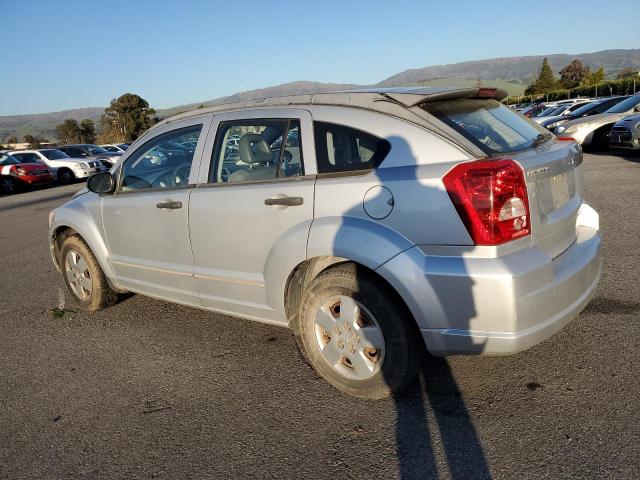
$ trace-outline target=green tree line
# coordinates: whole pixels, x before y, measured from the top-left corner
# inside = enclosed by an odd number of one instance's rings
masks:
[[[593,96],[605,94],[624,94],[633,93],[633,82],[634,78],[640,79],[638,72],[628,67],[617,73],[617,80],[611,81],[605,81],[606,73],[603,67],[593,71],[578,59],[575,59],[559,71],[560,77],[556,78],[546,58],[544,58],[538,77],[525,89],[525,95],[509,99],[509,103],[531,101],[540,98],[551,100],[557,100],[571,96]]]
[[[85,119],[79,122],[74,119],[66,119],[55,127],[57,141],[64,144],[81,143],[130,143],[137,139],[140,135],[158,121],[155,110],[149,106],[148,102],[137,94],[126,93],[112,100],[101,117],[99,129],[91,119]],[[32,135],[25,135],[24,142],[29,144],[30,148],[38,148],[48,140]],[[14,134],[7,139],[8,144],[20,143],[18,138]]]

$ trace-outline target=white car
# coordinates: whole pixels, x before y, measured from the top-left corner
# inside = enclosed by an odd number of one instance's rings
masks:
[[[42,149],[40,150],[28,150],[12,153],[12,155],[22,163],[44,163],[51,169],[54,179],[62,183],[68,183],[76,179],[84,179],[96,173],[102,172],[107,170],[99,161],[88,161],[72,158],[60,150],[54,149]]]
[[[562,103],[555,106],[551,111],[539,116],[532,118],[532,120],[539,124],[541,124],[546,121],[554,117],[561,117],[569,115],[576,110],[582,106],[587,104],[591,102],[590,100],[582,102]]]
[[[130,145],[128,144],[125,143],[121,144],[112,144],[98,145],[101,147],[110,152],[115,153],[124,153],[128,147]]]

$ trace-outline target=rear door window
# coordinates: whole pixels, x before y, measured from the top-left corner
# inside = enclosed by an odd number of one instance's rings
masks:
[[[317,164],[318,173],[328,173],[364,170],[376,168],[386,156],[390,150],[390,144],[385,140],[363,131],[341,125],[323,122],[314,122],[314,130]]]
[[[422,108],[457,131],[479,147],[488,154],[515,152],[529,149],[540,134],[549,135],[548,131],[536,123],[517,114],[512,110],[494,99],[457,99],[453,100],[426,103]]]

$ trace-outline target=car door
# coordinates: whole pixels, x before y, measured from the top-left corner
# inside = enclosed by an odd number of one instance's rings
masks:
[[[204,143],[211,120],[211,115],[170,124],[159,129],[149,138],[128,154],[116,171],[117,181],[115,194],[102,197],[103,224],[112,266],[119,284],[129,290],[188,304],[198,303],[193,276],[193,258],[189,239],[188,220],[188,202],[195,182]]]
[[[202,305],[215,310],[249,318],[274,322],[284,322],[283,303],[281,279],[306,258],[306,243],[312,219],[315,177],[315,155],[310,112],[300,109],[285,108],[217,114],[214,118],[197,185],[191,196],[189,215],[191,238],[195,267],[194,274]],[[237,145],[229,139],[239,138]]]

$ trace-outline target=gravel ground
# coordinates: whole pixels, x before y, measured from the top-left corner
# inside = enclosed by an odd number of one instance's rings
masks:
[[[639,253],[640,155],[585,154],[587,200],[599,211],[605,240],[602,284],[587,309],[559,334],[527,352],[507,357],[458,357],[426,361],[419,381],[403,397],[377,402],[360,401],[341,394],[315,376],[297,352],[294,340],[288,330],[135,296],[97,314],[78,312],[55,318],[51,311],[68,295],[50,261],[46,235],[48,211],[67,199],[80,185],[50,189],[0,198],[0,477],[5,478],[439,478],[583,478],[640,478],[640,385],[638,381],[640,340],[640,268]]]

